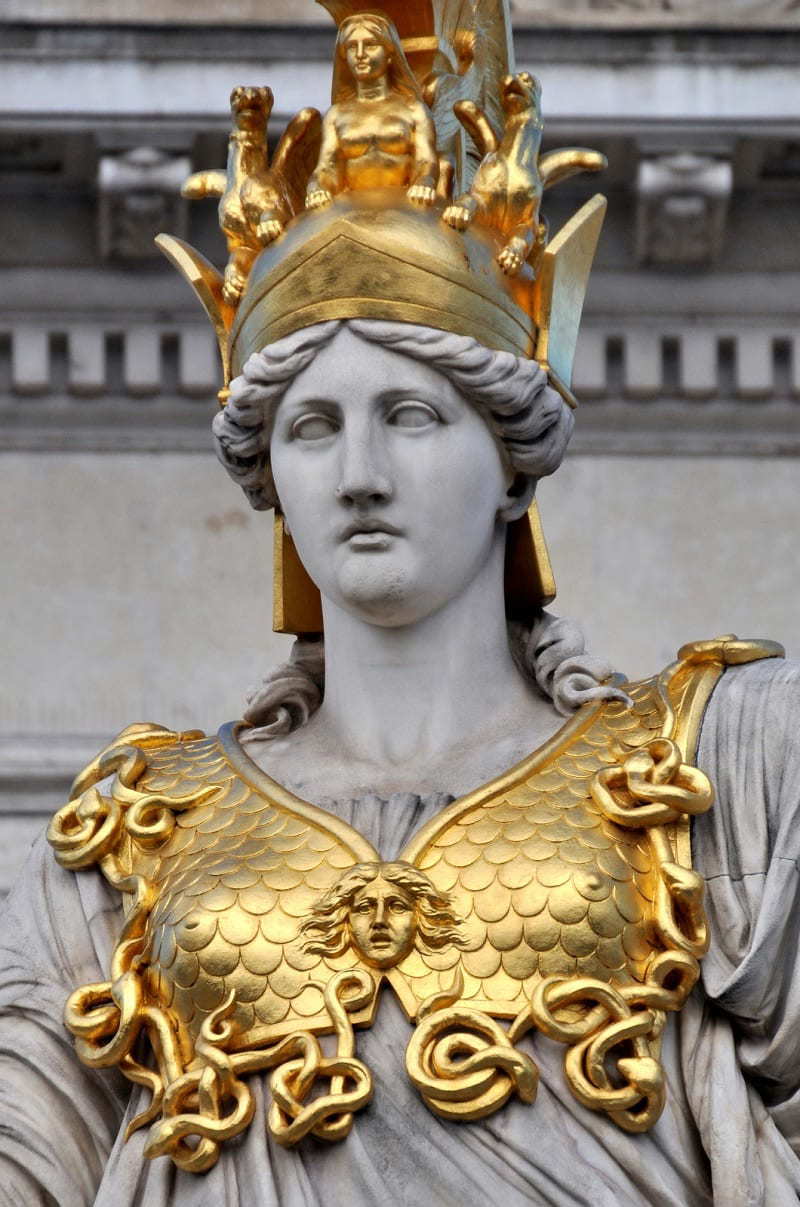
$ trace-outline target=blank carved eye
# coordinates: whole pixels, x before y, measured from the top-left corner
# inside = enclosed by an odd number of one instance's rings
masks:
[[[428,404],[418,401],[405,401],[394,405],[387,416],[387,422],[393,426],[405,428],[421,428],[435,424],[439,422],[439,417],[436,411]]]
[[[297,440],[310,441],[323,439],[336,433],[339,429],[339,425],[335,419],[330,416],[320,413],[312,413],[301,416],[294,421],[291,428],[292,437]]]

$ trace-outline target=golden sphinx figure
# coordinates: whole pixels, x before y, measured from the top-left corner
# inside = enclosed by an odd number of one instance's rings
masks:
[[[546,611],[556,589],[534,497],[538,479],[557,470],[575,422],[571,372],[583,298],[606,203],[596,195],[551,240],[541,204],[548,185],[604,165],[598,153],[576,147],[543,153],[540,85],[514,67],[503,3],[385,5],[381,13],[329,0],[338,28],[330,111],[304,110],[291,121],[270,163],[266,147],[269,88],[236,88],[228,169],[196,172],[186,195],[218,197],[230,258],[223,272],[169,234],[158,243],[198,293],[218,336],[224,380],[213,428],[218,456],[257,510],[275,509],[274,629],[298,637],[290,659],[253,691],[242,719],[209,736],[140,722],[127,728],[80,773],[9,903],[4,944],[2,1157],[12,1202],[127,1205],[408,1203],[789,1204],[800,1191],[800,1075],[793,1036],[800,1011],[794,922],[797,893],[798,675],[775,643],[726,636],[687,644],[661,674],[633,684],[587,653],[578,628]]]

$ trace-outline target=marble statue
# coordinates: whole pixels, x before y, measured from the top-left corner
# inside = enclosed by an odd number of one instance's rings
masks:
[[[9,898],[0,939],[0,1203],[114,1207],[407,1204],[786,1205],[800,1195],[800,968],[797,951],[800,671],[774,642],[722,637],[689,643],[660,675],[632,684],[587,651],[578,627],[546,610],[555,590],[535,501],[537,480],[558,470],[575,422],[570,374],[581,304],[604,207],[595,197],[548,243],[522,236],[513,273],[502,255],[519,224],[485,171],[465,230],[453,230],[442,214],[471,191],[467,153],[448,162],[448,196],[408,197],[408,171],[378,188],[370,173],[293,216],[241,273],[241,302],[226,299],[224,277],[188,246],[163,235],[161,245],[194,286],[219,335],[225,381],[212,431],[219,459],[256,510],[275,510],[275,627],[297,636],[290,659],[250,693],[243,717],[211,736],[140,721],[124,730],[79,775]],[[453,5],[388,5],[373,47],[358,47],[374,16],[335,2],[348,68],[362,57],[375,72],[402,45],[413,71],[430,71],[430,46],[446,47]],[[486,87],[515,79],[507,60],[470,77],[462,29],[457,44],[470,114],[486,119]],[[531,223],[538,220],[541,171],[529,173]],[[559,165],[596,167],[588,152],[565,150]],[[307,195],[325,187],[305,151]]]

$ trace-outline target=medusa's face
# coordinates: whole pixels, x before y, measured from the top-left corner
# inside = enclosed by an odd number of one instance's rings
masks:
[[[379,968],[385,968],[395,964],[411,951],[414,943],[416,924],[416,910],[413,898],[407,891],[378,875],[354,895],[349,914],[349,926],[354,948],[370,963]]]
[[[423,620],[463,592],[504,544],[504,509],[510,505],[511,478],[494,437],[479,413],[436,368],[362,337],[344,326],[288,387],[277,410],[270,449],[272,471],[286,522],[305,566],[326,602],[380,626],[397,627]]]

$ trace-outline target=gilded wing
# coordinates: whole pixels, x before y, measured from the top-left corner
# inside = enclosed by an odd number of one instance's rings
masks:
[[[454,107],[466,102],[482,112],[487,129],[493,132],[503,129],[503,113],[501,101],[503,78],[514,71],[513,42],[508,0],[441,0],[435,7],[438,42],[450,48],[448,61],[433,65],[426,86],[426,98],[432,110],[440,147],[444,153],[454,153],[459,171],[455,183],[454,196],[468,188],[485,152],[480,141],[468,126],[463,152],[459,149],[464,134]]]
[[[227,190],[227,172],[223,169],[208,169],[192,173],[184,182],[181,188],[181,195],[187,199],[194,200],[208,197],[221,198]]]
[[[322,120],[319,111],[313,108],[304,108],[291,119],[281,137],[272,160],[271,170],[280,176],[285,186],[293,215],[303,210],[308,182],[318,160],[321,142]]]
[[[593,801],[588,787],[595,772],[659,733],[665,716],[652,682],[630,686],[633,708],[617,702],[584,708],[543,752],[526,762],[495,791],[490,788],[459,802],[418,835],[402,857],[426,872],[438,890],[449,895],[455,912],[462,920],[463,949],[430,955],[417,949],[390,976],[407,1009],[448,988],[459,965],[465,982],[460,1000],[498,1017],[513,1017],[522,1009],[539,977],[583,975],[617,983],[640,978],[652,950],[643,921],[652,911],[654,871],[647,837],[607,822]]]
[[[358,957],[350,951],[334,957],[308,953],[300,928],[312,907],[345,871],[361,860],[377,858],[372,846],[335,819],[297,800],[274,783],[266,793],[240,774],[246,760],[230,732],[224,747],[214,738],[152,759],[146,787],[150,792],[183,792],[187,779],[218,783],[219,794],[204,805],[178,817],[174,835],[164,849],[154,875],[159,894],[150,919],[149,992],[174,1013],[186,1038],[196,1038],[205,1019],[233,993],[236,1005],[231,1017],[237,1032],[236,1047],[244,1047],[302,1029],[330,1031],[330,1018],[323,1008],[322,988],[336,971],[360,967]]]

